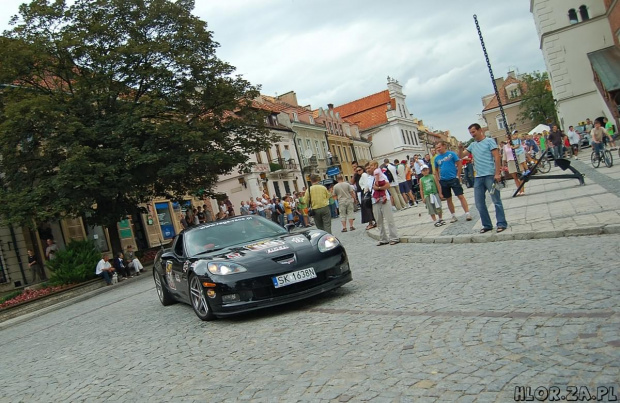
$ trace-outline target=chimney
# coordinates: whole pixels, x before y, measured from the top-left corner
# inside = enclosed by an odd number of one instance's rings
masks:
[[[508,77],[511,77],[516,79],[516,76],[514,71],[509,71],[507,74]]]
[[[330,104],[327,105],[329,110],[332,110],[334,107],[334,105],[330,103]]]

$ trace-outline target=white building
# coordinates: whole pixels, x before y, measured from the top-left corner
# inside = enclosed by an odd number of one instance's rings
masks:
[[[424,148],[419,139],[417,122],[409,112],[405,102],[406,97],[402,91],[402,87],[397,80],[388,77],[387,90],[335,107],[334,110],[344,119],[358,125],[363,138],[367,139],[372,143],[371,150],[373,158],[381,163],[386,158],[392,160],[396,158],[403,160],[407,155],[411,156],[424,152]]]
[[[603,0],[530,0],[530,11],[533,15],[549,77],[561,125],[564,129],[588,118],[594,119],[599,116],[613,116],[598,92],[594,80],[588,53],[612,46],[614,41]]]

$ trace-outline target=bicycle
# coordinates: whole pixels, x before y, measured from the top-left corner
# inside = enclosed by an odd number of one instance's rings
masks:
[[[606,148],[601,152],[597,152],[599,151],[594,150],[591,155],[591,161],[592,165],[594,168],[598,168],[602,159],[606,166],[611,168],[613,165],[613,157],[610,151]]]
[[[532,170],[537,163],[536,171],[544,174],[549,172],[551,168],[551,165],[546,156],[546,152],[544,152],[538,159],[534,153],[530,154],[530,158],[527,162],[527,166],[529,170]],[[540,163],[537,162],[540,158]]]

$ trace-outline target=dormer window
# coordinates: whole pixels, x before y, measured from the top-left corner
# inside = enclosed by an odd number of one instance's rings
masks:
[[[295,112],[293,112],[293,119],[296,123],[297,122],[299,121],[298,114]]]
[[[582,21],[586,21],[589,20],[589,14],[586,6],[584,5],[583,5],[579,7],[579,11]]]
[[[313,116],[309,116],[309,120],[310,124],[315,124],[315,122]]]
[[[569,23],[572,24],[577,24],[578,22],[577,14],[575,9],[570,9],[568,12]]]

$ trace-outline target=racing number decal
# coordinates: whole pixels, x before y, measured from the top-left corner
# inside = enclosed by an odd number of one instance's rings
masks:
[[[173,262],[171,261],[166,261],[166,274],[168,285],[171,289],[176,290],[176,285],[173,276],[172,267],[173,269]]]

